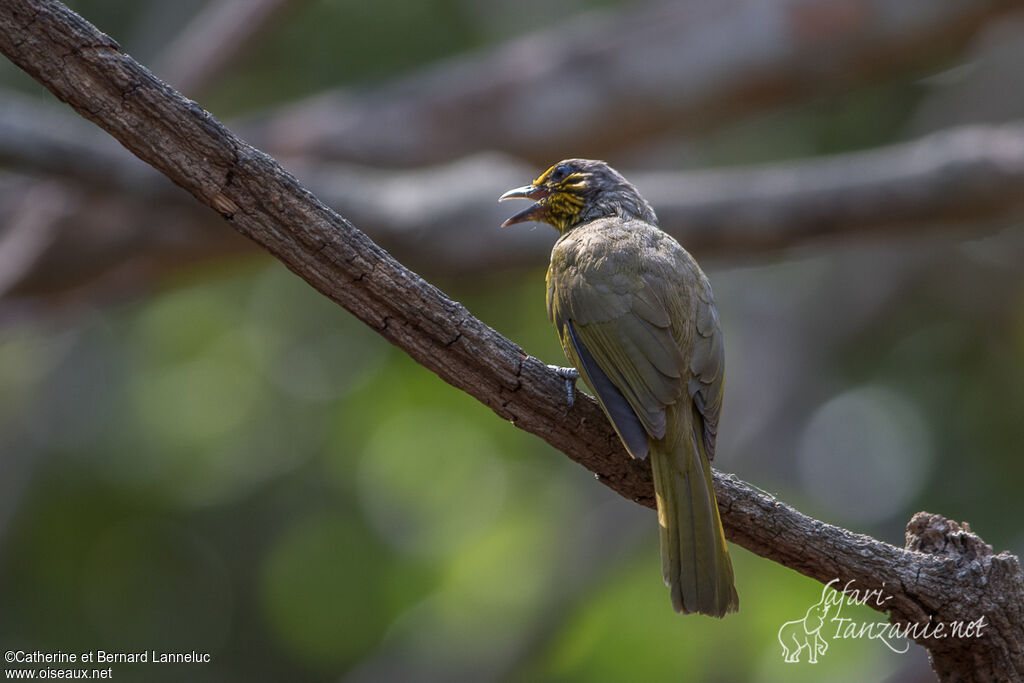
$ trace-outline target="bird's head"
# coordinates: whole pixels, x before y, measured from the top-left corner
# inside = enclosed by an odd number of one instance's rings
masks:
[[[499,201],[515,198],[535,199],[535,203],[506,220],[501,227],[527,221],[547,222],[563,234],[576,226],[599,218],[616,216],[643,220],[652,223],[656,223],[656,217],[650,206],[632,185],[622,175],[602,161],[579,159],[566,159],[552,166],[529,185],[510,190],[499,197]]]

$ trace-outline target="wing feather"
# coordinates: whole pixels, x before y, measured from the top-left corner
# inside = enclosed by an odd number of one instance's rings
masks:
[[[601,220],[575,230],[556,244],[548,274],[547,305],[565,350],[603,406],[631,453],[638,458],[647,453],[637,437],[637,423],[651,440],[665,437],[667,408],[677,403],[685,390],[693,399],[707,453],[713,457],[722,398],[724,357],[721,328],[707,279],[690,257],[675,241],[653,226],[644,223]]]
[[[576,258],[570,264],[562,264],[557,254],[553,256],[548,285],[548,308],[568,356],[581,371],[630,451],[636,457],[646,456],[646,442],[642,448],[633,423],[638,423],[647,438],[662,439],[666,432],[666,407],[678,401],[690,373],[689,366],[671,328],[672,318],[664,303],[667,283],[646,273],[641,249],[622,249],[615,253]],[[629,412],[633,421],[624,418]]]
[[[696,319],[696,329],[690,363],[691,378],[688,383],[688,389],[702,422],[702,433],[705,447],[710,461],[714,458],[717,439],[718,424],[722,405],[724,386],[724,345],[720,322],[710,291],[710,286],[706,285],[703,293],[697,302]]]

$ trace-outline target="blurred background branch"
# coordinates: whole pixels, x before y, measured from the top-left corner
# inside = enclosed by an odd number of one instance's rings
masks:
[[[980,0],[938,5],[928,0],[907,0],[896,5],[880,0],[845,0],[825,3],[802,0],[728,0],[712,3],[690,0],[683,2],[659,2],[589,14],[475,54],[458,57],[382,86],[361,91],[320,94],[310,101],[294,104],[258,125],[240,128],[240,133],[279,154],[324,157],[377,165],[419,165],[451,160],[480,149],[501,150],[538,166],[550,164],[553,158],[618,156],[626,147],[680,128],[693,130],[824,90],[847,88],[919,68],[964,43],[995,14],[1023,6],[1024,2]]]
[[[624,152],[612,131],[629,132],[625,140],[635,147],[670,130],[689,129],[697,113],[721,126],[726,102],[745,114],[805,94],[892,78],[897,69],[914,70],[963,43],[1015,3],[978,1],[938,7],[925,1],[892,5],[873,2],[757,2],[734,0],[728,3],[661,3],[580,18],[358,94],[322,96],[243,129],[249,139],[282,159],[316,193],[383,244],[430,273],[463,274],[540,262],[550,243],[543,231],[510,236],[507,249],[493,250],[478,227],[501,223],[501,210],[487,200],[558,156],[599,156]],[[977,235],[994,233],[1020,210],[1021,132],[1012,128],[959,130],[887,150],[743,170],[629,174],[658,208],[663,225],[699,256],[719,252],[724,256],[783,248],[821,235],[938,230],[954,226]],[[158,177],[71,116],[9,92],[0,105],[0,157],[13,172],[64,176],[102,196],[71,225],[55,226],[53,243],[6,288],[18,296],[71,293],[71,300],[102,299],[152,284],[189,263],[249,249],[219,228],[198,226],[205,219]],[[216,77],[290,3],[226,3],[210,3],[160,56],[170,82],[187,92]],[[323,161],[330,157],[388,166],[392,143],[405,164],[447,161],[451,164],[402,172],[387,172]],[[162,229],[152,229],[152,206],[137,199],[149,194],[173,213],[159,218]],[[453,159],[480,149],[504,150],[533,164],[497,157]],[[363,144],[367,153],[338,147]]]
[[[278,22],[284,20],[284,13],[295,8],[306,0],[216,0],[204,6],[154,61],[154,71],[166,81],[174,83],[179,91],[194,96],[219,78]]]
[[[880,149],[751,167],[710,171],[634,172],[628,174],[657,208],[662,226],[698,255],[732,259],[815,242],[827,244],[857,236],[893,237],[935,232],[977,237],[993,234],[1020,217],[1024,206],[1024,126],[964,126]],[[128,260],[143,260],[178,268],[232,251],[249,252],[246,242],[231,241],[217,223],[162,177],[119,150],[110,149],[69,121],[54,125],[59,116],[51,109],[11,97],[0,117],[0,157],[16,168],[63,178],[106,198],[107,209],[90,220],[89,210],[65,218],[46,254],[36,254],[34,263],[25,265],[13,294],[25,297],[57,292],[93,281],[102,293],[104,277]],[[294,160],[292,170],[323,200],[362,227],[388,249],[408,252],[412,261],[436,273],[464,275],[543,262],[552,240],[546,230],[508,235],[506,247],[495,251],[482,232],[501,223],[504,209],[492,201],[504,189],[535,173],[534,169],[502,156],[486,154],[417,170],[383,170],[345,164]],[[83,226],[111,230],[113,213],[132,228],[119,229],[108,239],[81,239]],[[167,274],[161,268],[137,270],[144,286]],[[153,230],[154,202],[166,207],[165,229]],[[63,140],[49,133],[61,130]]]

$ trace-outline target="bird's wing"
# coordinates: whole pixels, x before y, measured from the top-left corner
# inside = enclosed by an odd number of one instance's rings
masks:
[[[695,314],[696,332],[693,339],[693,349],[690,361],[690,370],[691,374],[688,384],[688,389],[703,424],[703,439],[709,461],[714,458],[719,418],[721,410],[724,386],[724,354],[723,335],[720,323],[709,285],[705,282],[703,287],[699,288]]]
[[[662,297],[667,287],[656,275],[636,269],[617,269],[610,260],[605,267],[571,268],[552,272],[549,282],[549,312],[558,329],[563,347],[594,391],[632,455],[641,458],[647,454],[647,437],[660,440],[666,433],[665,408],[679,398],[691,370],[671,331],[671,318]]]

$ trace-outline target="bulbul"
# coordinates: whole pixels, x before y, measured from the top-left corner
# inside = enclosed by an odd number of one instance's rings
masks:
[[[630,182],[603,161],[567,159],[552,166],[529,185],[505,192],[499,199],[526,198],[536,202],[504,222],[502,227],[526,221],[547,222],[559,231],[547,274],[547,309],[567,357],[593,393],[631,456],[640,460],[650,457],[655,487],[663,573],[675,611],[721,617],[738,609],[738,596],[714,492],[711,470],[723,393],[724,363],[723,337],[709,281],[690,254],[658,226],[654,210]]]

